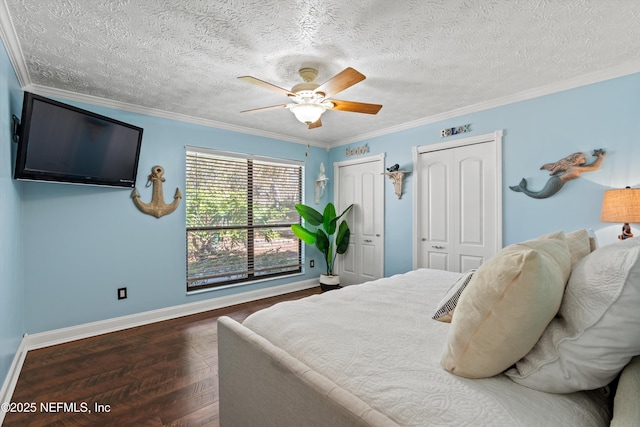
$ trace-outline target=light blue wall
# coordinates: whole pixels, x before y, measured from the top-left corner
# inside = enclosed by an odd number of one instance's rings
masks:
[[[131,203],[128,190],[51,183],[15,182],[11,179],[12,162],[8,159],[13,148],[7,134],[9,112],[0,117],[5,129],[0,180],[2,192],[2,262],[9,266],[0,272],[0,285],[9,297],[0,299],[3,348],[9,348],[0,365],[5,371],[22,332],[33,333],[221,296],[315,277],[321,272],[318,267],[302,276],[187,296],[185,292],[184,200],[174,214],[158,219],[139,213]],[[599,222],[600,204],[604,188],[640,184],[640,168],[634,167],[634,159],[639,158],[638,130],[640,73],[592,85],[484,111],[351,144],[351,149],[367,143],[371,154],[385,152],[387,166],[398,162],[404,169],[412,169],[411,149],[415,146],[443,142],[439,132],[442,128],[471,123],[472,132],[462,137],[483,134],[504,128],[503,161],[503,228],[505,245],[558,229],[569,230],[586,227],[601,229],[608,226]],[[166,168],[165,198],[169,199],[175,186],[184,189],[184,146],[189,145],[307,161],[305,193],[309,204],[313,199],[313,183],[321,161],[326,165],[328,178],[333,178],[332,162],[345,160],[345,147],[334,148],[328,153],[323,149],[311,147],[307,158],[305,145],[268,139],[148,116],[75,103],[81,107],[145,128],[137,185],[144,201],[150,199],[150,190],[143,188],[152,165],[159,164]],[[403,199],[397,200],[390,181],[385,180],[385,272],[387,276],[412,269],[412,207],[413,176],[406,177]],[[535,200],[507,189],[526,176],[532,188],[541,188],[547,180],[546,172],[538,170],[541,164],[557,160],[575,151],[591,152],[594,148],[603,148],[609,153],[601,169],[568,183],[561,192],[549,199]],[[3,88],[4,108],[19,115],[19,99],[7,88]],[[3,84],[11,88],[17,85],[5,55]],[[128,286],[129,298],[123,301],[116,300],[116,288]],[[308,258],[319,256],[315,249],[307,248]],[[330,190],[319,207],[332,198]],[[618,225],[612,225],[611,235],[617,234]]]
[[[25,273],[27,310],[26,328],[29,333],[39,332],[212,298],[317,277],[320,272],[318,268],[308,269],[305,275],[186,296],[185,285],[185,216],[184,199],[175,213],[158,219],[137,211],[130,197],[130,190],[52,183],[23,182],[23,189]],[[136,185],[143,201],[149,202],[152,189],[144,187],[152,167],[158,163],[165,168],[165,200],[170,201],[177,186],[184,192],[185,180],[185,145],[297,160],[307,162],[305,191],[309,201],[313,200],[313,181],[321,160],[327,163],[327,150],[311,147],[306,157],[307,146],[300,144],[279,141],[148,116],[75,103],[70,103],[144,128],[142,148]],[[128,299],[117,301],[117,288],[127,286]]]
[[[412,170],[412,147],[437,143],[504,130],[503,147],[503,244],[507,245],[556,230],[570,231],[581,228],[592,228],[604,237],[619,235],[620,224],[611,225],[599,222],[603,191],[609,187],[640,186],[640,73],[475,113],[332,149],[330,153],[330,163],[346,160],[345,148],[355,148],[368,143],[371,155],[386,153],[386,167],[398,163],[403,169]],[[390,180],[386,180],[385,195],[385,276],[412,270],[412,237],[413,175],[405,177],[405,187],[402,199],[397,200]],[[574,152],[584,152],[591,162],[591,151],[601,147],[608,153],[598,171],[583,173],[579,179],[569,181],[561,191],[547,199],[534,199],[508,189],[525,177],[533,190],[542,189],[548,178],[548,172],[539,170],[541,165],[558,160]],[[472,132],[447,138],[440,137],[441,129],[471,123]]]
[[[24,332],[24,313],[25,305],[22,269],[22,255],[21,185],[12,179],[13,163],[15,148],[11,135],[11,114],[16,110],[19,117],[22,100],[22,93],[17,79],[3,45],[0,42],[0,385],[4,382]]]

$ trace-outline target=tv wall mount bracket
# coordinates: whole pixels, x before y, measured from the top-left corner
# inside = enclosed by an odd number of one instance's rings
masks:
[[[22,129],[20,119],[14,114],[12,115],[13,125],[13,130],[12,134],[13,138],[13,141],[17,143]]]

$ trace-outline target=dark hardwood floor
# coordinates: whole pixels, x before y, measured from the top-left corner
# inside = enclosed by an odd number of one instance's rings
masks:
[[[34,413],[7,413],[2,426],[218,426],[217,318],[226,315],[242,322],[249,314],[284,300],[296,299],[320,292],[319,287],[311,289],[125,330],[31,351],[27,355],[11,401]]]

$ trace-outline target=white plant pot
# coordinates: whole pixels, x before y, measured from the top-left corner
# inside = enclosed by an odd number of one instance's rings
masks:
[[[331,275],[321,274],[319,279],[321,284],[332,285],[339,285],[340,281],[340,276],[338,275]]]
[[[322,290],[325,291],[340,288],[340,279],[339,275],[331,275],[321,274],[319,280],[320,285]]]

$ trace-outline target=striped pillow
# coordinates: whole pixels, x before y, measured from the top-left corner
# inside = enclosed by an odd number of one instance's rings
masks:
[[[435,313],[432,317],[432,319],[446,323],[450,323],[453,316],[453,313],[460,297],[463,291],[468,284],[476,270],[477,269],[471,269],[464,273],[460,277],[447,292],[443,299],[439,302],[437,311]]]

